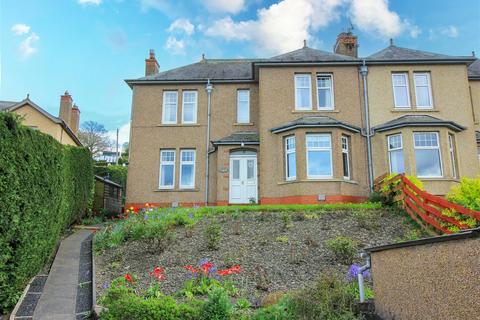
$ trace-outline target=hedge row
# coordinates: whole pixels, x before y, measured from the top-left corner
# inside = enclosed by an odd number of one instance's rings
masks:
[[[127,166],[117,165],[104,165],[106,166],[95,165],[94,168],[94,173],[99,176],[104,177],[108,177],[108,179],[121,185],[124,189],[125,191],[127,175],[128,168]]]
[[[93,165],[89,151],[83,148],[64,146],[48,135],[21,125],[18,116],[0,112],[0,313],[13,307],[30,278],[39,272],[52,255],[55,247],[65,229],[74,221],[80,218],[91,206],[93,187]]]

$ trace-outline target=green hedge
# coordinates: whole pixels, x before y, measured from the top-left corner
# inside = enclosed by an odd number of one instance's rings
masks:
[[[0,112],[0,285],[0,314],[14,306],[28,280],[39,272],[52,255],[55,247],[65,229],[74,221],[81,218],[91,205],[93,193],[93,165],[89,151],[83,148],[64,146],[50,136],[22,125],[16,115]]]
[[[107,177],[108,176],[110,180],[119,184],[125,189],[126,185],[127,174],[128,168],[127,166],[117,165],[113,165],[103,166],[95,165],[94,168],[94,173],[99,176],[103,177]]]

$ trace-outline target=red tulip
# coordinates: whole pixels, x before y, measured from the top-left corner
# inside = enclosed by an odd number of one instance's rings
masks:
[[[126,281],[131,282],[133,282],[133,277],[129,274],[128,273],[124,275],[126,276],[124,277]]]

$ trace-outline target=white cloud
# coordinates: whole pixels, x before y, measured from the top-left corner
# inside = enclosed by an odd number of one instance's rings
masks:
[[[213,12],[228,13],[235,14],[241,11],[245,8],[245,0],[203,0],[204,5],[206,6],[209,11]]]
[[[78,3],[84,5],[100,5],[102,2],[102,0],[78,0]]]
[[[30,31],[31,27],[25,24],[16,24],[12,26],[11,31],[16,35],[21,35],[26,34]]]
[[[178,54],[185,54],[185,52],[186,44],[184,40],[180,40],[173,36],[169,36],[167,39],[165,46],[165,48],[173,53]]]
[[[40,39],[38,35],[32,32],[29,36],[20,43],[20,47],[19,47],[21,54],[24,58],[27,58],[31,56],[39,50],[34,46],[36,42]]]
[[[459,33],[458,28],[452,25],[449,26],[440,28],[440,33],[445,36],[449,37],[454,38],[458,37]]]
[[[140,0],[140,5],[143,11],[146,11],[152,8],[153,9],[159,10],[162,11],[168,11],[169,7],[170,9],[170,3],[169,5],[168,0]]]
[[[377,34],[383,37],[393,37],[399,35],[404,27],[402,22],[398,14],[388,9],[388,0],[352,0],[350,11],[352,21],[360,30]]]
[[[348,0],[283,0],[266,8],[260,9],[257,13],[257,19],[235,22],[230,16],[216,21],[204,31],[206,34],[212,36],[219,36],[229,40],[250,40],[254,42],[258,51],[271,54],[288,51],[301,47],[303,40],[314,40],[313,33],[326,26],[331,22],[338,19],[340,14],[338,10]]]
[[[130,123],[126,123],[119,128],[119,146],[120,150],[122,146],[125,142],[129,142],[130,132]],[[116,129],[114,130],[108,131],[108,135],[109,137],[113,142],[113,146],[115,146],[116,138]]]
[[[188,19],[181,18],[176,20],[171,24],[167,30],[167,31],[172,32],[176,30],[182,31],[186,33],[188,35],[190,35],[194,33],[195,27]]]

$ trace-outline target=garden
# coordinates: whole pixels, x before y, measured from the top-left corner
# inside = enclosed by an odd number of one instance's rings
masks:
[[[103,319],[362,319],[358,305],[358,286],[356,282],[358,267],[364,263],[358,256],[362,248],[418,238],[425,234],[405,214],[395,208],[383,208],[377,203],[359,204],[264,206],[242,206],[163,209],[150,207],[138,210],[132,208],[94,235],[97,301],[104,309],[101,315]],[[368,270],[364,275],[367,279],[367,297],[374,297],[369,287]]]

